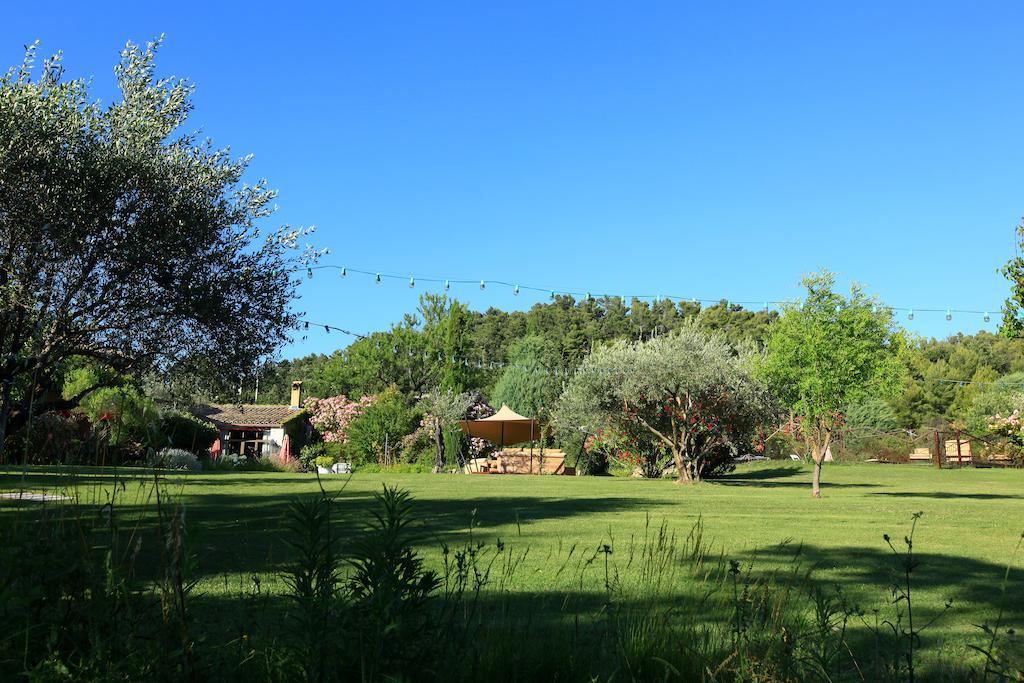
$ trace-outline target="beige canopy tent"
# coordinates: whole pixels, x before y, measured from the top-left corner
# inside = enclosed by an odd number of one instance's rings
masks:
[[[541,437],[541,432],[537,420],[528,418],[518,414],[504,404],[497,413],[489,417],[477,420],[465,420],[458,423],[466,435],[483,438],[494,443],[500,447],[535,440]]]

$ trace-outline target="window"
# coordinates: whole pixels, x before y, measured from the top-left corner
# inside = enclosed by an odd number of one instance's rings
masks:
[[[250,459],[258,459],[269,453],[269,443],[268,434],[265,430],[245,429],[230,430],[225,450],[227,454],[242,455]]]

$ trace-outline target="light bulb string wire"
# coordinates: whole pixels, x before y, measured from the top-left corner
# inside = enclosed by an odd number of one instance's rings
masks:
[[[501,280],[454,278],[440,278],[432,276],[403,275],[343,266],[322,264],[306,268],[307,275],[319,270],[337,270],[345,275],[352,273],[377,278],[408,282],[412,287],[416,283],[441,284],[448,288],[453,285],[494,286],[509,288],[516,292],[525,291],[554,295],[564,295],[594,299],[621,299],[625,302],[634,299],[642,301],[651,300],[656,302],[662,300],[685,303],[711,304],[716,305],[723,302],[749,307],[758,307],[799,305],[799,300],[741,300],[722,297],[717,299],[681,296],[669,294],[650,294],[618,295],[603,293],[595,296],[592,292],[601,290],[561,289],[544,287]],[[985,310],[949,308],[909,307],[884,305],[884,308],[894,312],[917,313],[932,313],[982,315],[989,316],[994,311],[999,311],[1001,307]]]
[[[487,361],[482,358],[476,359],[460,356],[439,355],[428,352],[417,352],[411,349],[399,350],[396,344],[392,350],[395,355],[420,356],[425,361],[436,358],[438,362],[448,362],[466,367],[489,370],[504,370],[508,367],[556,376],[569,376],[575,372],[585,370],[581,366],[571,369],[567,366],[549,366],[538,363],[510,363],[502,361]],[[1024,387],[1024,382],[1006,382],[998,380],[985,381],[942,378],[923,378],[913,378],[918,382],[924,384],[931,382],[957,385],[961,387],[970,386],[988,386],[995,385],[1008,388]],[[371,339],[373,334],[361,334],[338,326],[302,319],[304,330],[319,329],[327,331],[336,331],[363,340]],[[599,368],[590,368],[591,371],[609,373],[622,371],[618,368],[603,367]],[[379,339],[376,347],[384,348]]]

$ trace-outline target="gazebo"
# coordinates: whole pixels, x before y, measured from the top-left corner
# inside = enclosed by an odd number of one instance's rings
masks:
[[[538,421],[519,414],[503,404],[497,413],[489,417],[476,420],[464,420],[459,422],[459,426],[468,436],[482,438],[495,444],[501,449],[492,463],[486,460],[484,464],[473,461],[468,471],[484,473],[498,472],[507,473],[542,473],[563,474],[568,473],[564,465],[564,452],[557,450],[541,450],[538,456],[534,456],[532,443],[542,438],[543,432]],[[505,451],[506,446],[525,443],[531,441],[531,448],[526,450]]]
[[[469,436],[483,438],[495,444],[501,448],[507,445],[511,445],[535,440],[540,437],[540,431],[537,420],[521,416],[505,404],[492,416],[476,420],[464,420],[459,422],[460,427]]]

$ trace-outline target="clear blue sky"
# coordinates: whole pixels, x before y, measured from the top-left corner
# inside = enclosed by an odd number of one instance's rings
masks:
[[[1024,8],[1020,3],[879,2],[875,3],[523,3],[238,3],[233,9],[208,0],[200,3],[18,3],[5,10],[0,30],[0,63],[18,64],[24,44],[41,38],[44,52],[63,49],[68,74],[94,76],[96,94],[109,99],[118,49],[128,40],[139,42],[167,33],[158,68],[163,75],[189,76],[198,86],[192,125],[239,154],[254,153],[253,173],[280,189],[278,222],[318,226],[316,242],[333,250],[325,263],[424,276],[500,279],[555,288],[755,300],[793,298],[800,275],[823,266],[865,284],[892,306],[993,310],[992,330],[1008,285],[995,271],[1013,252],[1013,229],[1024,210],[1024,70],[1020,37]],[[380,330],[414,308],[419,288],[327,273],[303,284],[300,306],[311,318],[360,331]],[[982,328],[981,317],[918,313],[909,329],[938,336]],[[475,307],[525,307],[546,297],[464,287],[454,292]],[[285,350],[285,356],[335,349],[345,338],[317,333]]]

